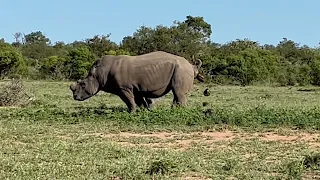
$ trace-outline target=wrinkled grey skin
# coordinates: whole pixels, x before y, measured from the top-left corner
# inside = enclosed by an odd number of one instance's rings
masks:
[[[82,80],[78,80],[76,84],[71,84],[70,88],[73,93],[74,100],[83,101],[95,95],[100,91],[114,94],[120,97],[122,101],[126,104],[129,112],[135,111],[136,106],[143,106],[149,109],[157,97],[159,98],[172,91],[174,96],[173,103],[175,105],[186,105],[187,99],[187,94],[192,87],[195,78],[203,82],[201,78],[198,74],[198,70],[201,65],[201,60],[198,60],[199,64],[197,66],[189,63],[185,58],[161,51],[157,51],[137,56],[132,56],[120,55],[116,56],[108,55],[104,56],[95,62],[90,69],[87,77]]]
[[[142,102],[140,103],[143,103],[144,107],[145,107],[150,110],[151,108],[152,110],[153,105],[155,102],[161,100],[158,98],[151,98],[143,97]],[[203,62],[199,59],[197,59],[198,64],[196,65],[192,65],[194,70],[194,75],[199,81],[204,82],[204,77],[199,74],[199,68],[201,67],[202,63]],[[141,106],[141,104],[137,104],[139,106]],[[193,58],[194,60],[194,55]]]
[[[161,100],[158,98],[151,98],[143,97],[142,102],[140,103],[143,103],[144,107],[145,107],[150,110],[151,108],[152,110],[153,105],[155,102]],[[204,77],[199,74],[199,68],[201,67],[202,63],[203,62],[199,59],[197,59],[198,64],[196,65],[192,65],[194,70],[194,75],[200,82],[204,82]],[[141,104],[138,104],[136,105],[141,106]],[[194,61],[194,57],[193,55],[193,59]]]

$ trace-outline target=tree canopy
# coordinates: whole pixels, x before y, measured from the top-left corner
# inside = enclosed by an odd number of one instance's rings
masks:
[[[97,58],[106,55],[139,55],[159,50],[164,51],[184,57],[192,63],[195,63],[193,57],[199,58],[204,62],[200,73],[206,77],[207,81],[222,84],[244,85],[259,84],[271,84],[284,86],[291,85],[320,85],[320,49],[298,44],[292,40],[284,38],[276,45],[266,44],[262,45],[257,42],[246,39],[239,39],[223,44],[216,43],[210,39],[212,32],[212,26],[202,17],[196,17],[188,15],[183,21],[173,21],[172,26],[167,26],[159,25],[155,27],[140,26],[133,34],[124,37],[119,45],[110,40],[110,34],[100,35],[95,35],[84,40],[74,42],[67,44],[61,41],[53,43],[42,31],[35,31],[28,34],[24,34],[20,32],[14,33],[15,42],[9,43],[2,39],[0,41],[0,72],[1,78],[10,77],[17,75],[31,79],[54,79],[59,80],[63,79],[74,80],[84,77],[87,73],[88,69]]]

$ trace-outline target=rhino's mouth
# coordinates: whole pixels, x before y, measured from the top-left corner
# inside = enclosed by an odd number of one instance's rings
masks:
[[[90,99],[90,96],[86,97],[74,95],[73,98],[74,100],[79,101],[84,101],[88,99],[89,97]]]
[[[79,101],[84,101],[86,99],[81,97],[80,97],[76,95],[75,96],[74,94],[73,99]]]

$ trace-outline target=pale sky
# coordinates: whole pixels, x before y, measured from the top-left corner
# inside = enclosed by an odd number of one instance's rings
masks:
[[[136,0],[94,0],[90,1],[78,0],[54,0],[50,1],[38,0],[0,0],[0,16],[1,17],[0,37],[11,43],[14,39],[12,35],[16,32],[21,32],[27,34],[33,31],[42,31],[52,42],[61,41],[69,43],[75,40],[81,40],[92,37],[97,34],[100,35],[111,33],[110,39],[118,44],[124,36],[130,35],[142,25],[154,27],[159,24],[170,26],[174,20],[183,21],[187,15],[198,16],[202,16],[212,27],[212,34],[211,38],[213,42],[222,43],[238,39],[248,38],[252,40],[257,41],[261,44],[273,44],[275,45],[285,37],[301,44],[305,44],[312,47],[318,46],[320,40],[319,25],[320,14],[319,10],[320,4],[319,0],[218,0],[166,0],[158,1]]]

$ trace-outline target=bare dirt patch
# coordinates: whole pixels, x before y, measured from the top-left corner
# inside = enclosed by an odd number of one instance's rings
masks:
[[[315,133],[314,134],[306,133],[300,133],[297,135],[287,135],[289,136],[280,135],[273,133],[264,133],[262,138],[261,138],[262,140],[271,141],[309,141],[316,141],[320,138],[319,134]]]
[[[311,180],[315,179],[319,180],[320,179],[320,175],[315,173],[307,172],[308,173],[304,173],[302,178],[305,180],[308,180],[306,179],[310,180],[313,179]]]
[[[212,179],[203,176],[199,174],[192,172],[188,173],[186,173],[179,179],[188,180],[210,180]]]
[[[90,134],[92,135],[107,139],[115,142],[122,145],[127,146],[143,146],[153,148],[185,150],[197,144],[201,144],[203,147],[210,148],[210,144],[211,145],[217,142],[238,140],[243,141],[253,140],[266,141],[274,141],[286,143],[304,143],[308,144],[310,148],[320,148],[320,133],[296,133],[293,135],[280,135],[274,132],[260,133],[240,133],[228,131],[223,132],[206,132],[184,133],[170,133],[164,132],[148,134],[141,134],[135,133],[121,132],[117,134],[110,134],[100,133]],[[155,140],[146,142],[142,141],[136,142],[135,139],[138,138],[152,138]]]
[[[118,134],[110,134],[98,133],[94,135],[96,135],[107,138],[110,137],[118,136],[123,137],[129,138],[132,137],[153,137],[161,139],[165,139],[174,135],[174,133],[168,133],[164,132],[149,134],[140,134],[124,132],[122,132]]]

